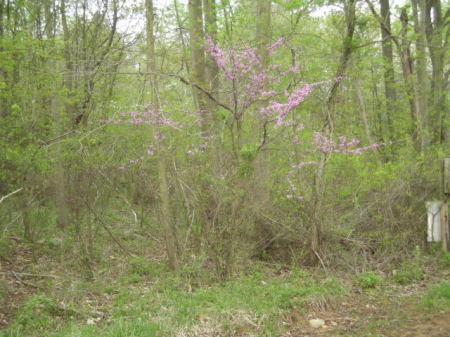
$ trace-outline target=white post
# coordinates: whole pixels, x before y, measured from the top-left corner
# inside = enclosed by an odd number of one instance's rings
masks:
[[[434,201],[432,202],[426,202],[428,221],[427,242],[441,242],[441,209],[443,206],[443,201]]]

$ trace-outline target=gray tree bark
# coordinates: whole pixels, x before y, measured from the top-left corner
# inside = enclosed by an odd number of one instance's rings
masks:
[[[396,104],[397,98],[395,86],[395,77],[393,55],[391,36],[387,31],[391,31],[390,8],[389,0],[380,0],[380,14],[384,24],[380,24],[381,29],[383,62],[384,72],[384,85],[386,104],[386,112],[388,128],[388,139],[391,140],[394,132],[392,122],[393,116],[396,112]]]
[[[420,133],[420,148],[421,152],[424,152],[426,147],[430,144],[428,107],[429,83],[427,73],[427,61],[426,48],[427,44],[426,39],[426,0],[411,0],[413,12],[414,26],[414,30],[416,35],[415,48],[416,52],[415,56],[416,64],[416,81],[418,108],[418,122]]]
[[[156,129],[157,138],[158,164],[159,193],[160,209],[160,221],[164,228],[166,248],[170,268],[175,271],[178,267],[178,263],[176,235],[170,203],[166,158],[167,154],[163,144],[164,140],[161,136],[161,128],[157,124]],[[156,74],[156,59],[155,48],[154,25],[154,9],[152,0],[146,0],[145,4],[146,12],[147,59],[147,66],[150,78],[152,90],[152,94],[151,98],[154,110],[159,113],[160,109],[158,78]]]
[[[189,0],[188,4],[189,16],[189,30],[191,54],[191,82],[192,82],[204,88],[205,86],[205,68],[206,68],[204,44],[203,17],[202,0]],[[196,88],[195,91],[194,89],[196,105],[202,120],[202,134],[205,136],[209,134],[210,118],[210,113],[208,109],[207,98],[202,91]]]

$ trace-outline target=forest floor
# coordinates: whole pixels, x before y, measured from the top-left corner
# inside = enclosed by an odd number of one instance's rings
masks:
[[[401,277],[386,273],[370,272],[357,275],[329,270],[296,268],[258,263],[231,280],[220,283],[210,280],[210,271],[185,268],[177,274],[170,273],[161,261],[148,261],[142,257],[123,258],[111,255],[96,266],[94,280],[88,281],[81,277],[80,267],[73,261],[62,260],[58,254],[49,259],[48,255],[35,256],[28,245],[15,243],[9,253],[0,255],[0,337],[98,337],[139,337],[172,336],[176,337],[243,336],[312,337],[326,336],[389,337],[450,337],[450,271],[448,262],[439,257],[421,256],[419,260],[400,269]],[[318,329],[311,326],[311,319],[324,320]]]

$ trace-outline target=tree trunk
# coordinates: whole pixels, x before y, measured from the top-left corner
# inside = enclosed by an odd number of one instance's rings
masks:
[[[396,112],[396,105],[397,97],[396,99],[395,78],[393,56],[391,36],[387,33],[391,31],[390,10],[389,0],[380,0],[380,10],[381,18],[384,24],[380,24],[381,29],[383,62],[384,74],[384,84],[386,104],[386,110],[388,134],[388,139],[392,140],[394,131],[393,126],[392,119]]]
[[[335,76],[335,81],[332,86],[329,93],[325,109],[325,123],[323,129],[323,134],[328,137],[333,133],[333,123],[335,112],[335,103],[337,92],[348,65],[353,48],[353,38],[355,27],[355,8],[356,0],[346,0],[344,3],[344,10],[346,26],[346,33],[343,39],[342,51],[339,64]],[[326,167],[327,155],[322,152],[314,179],[312,195],[312,205],[311,216],[312,220],[311,243],[311,254],[314,261],[318,258],[318,253],[321,240],[322,205],[323,185],[323,177]]]
[[[413,76],[413,64],[410,49],[410,43],[407,35],[408,31],[408,15],[405,7],[403,8],[400,19],[401,21],[401,42],[394,36],[384,20],[376,11],[370,0],[365,0],[374,16],[377,18],[382,28],[389,36],[396,46],[401,60],[403,76],[405,84],[405,88],[409,102],[411,117],[411,136],[415,147],[417,151],[421,151],[425,142],[425,133],[423,127],[423,102],[421,107],[418,83]],[[417,77],[424,77],[423,57],[422,59],[421,68],[421,75]],[[417,7],[415,13],[416,22],[418,21],[417,17]],[[417,25],[415,25],[416,30],[417,32]],[[423,87],[422,92],[425,90]],[[418,0],[412,0],[416,2]],[[420,42],[418,45],[421,46]]]
[[[164,142],[161,132],[161,127],[157,124],[156,131],[158,141],[157,145],[158,157],[158,177],[159,181],[160,215],[160,220],[164,228],[165,234],[166,251],[167,251],[169,265],[172,270],[178,269],[178,263],[176,237],[175,229],[172,222],[173,220],[170,204],[169,189],[167,176],[166,153],[163,142]],[[147,58],[147,67],[150,74],[150,79],[152,90],[152,99],[153,109],[158,113],[160,110],[160,105],[158,93],[158,77],[156,74],[156,60],[155,49],[154,26],[154,9],[152,0],[146,0],[146,12]]]
[[[408,37],[407,38],[408,26],[408,17],[406,8],[403,8],[401,14],[400,21],[401,19],[401,47],[399,50],[402,66],[404,82],[405,82],[405,89],[408,97],[411,119],[411,126],[410,131],[413,143],[417,151],[420,151],[420,141],[419,137],[420,133],[420,129],[418,123],[419,108],[417,98],[417,92],[415,82],[413,78],[413,63],[411,58],[411,54]]]
[[[365,105],[364,96],[362,90],[361,81],[359,76],[355,76],[353,79],[353,84],[355,92],[356,99],[359,107],[361,119],[363,123],[366,136],[369,143],[370,144],[374,144],[376,143],[372,135],[372,133],[370,127],[369,120],[367,114],[366,103]],[[375,151],[378,155],[378,150],[374,148],[374,153]]]
[[[445,140],[446,126],[446,121],[448,114],[448,108],[446,104],[447,95],[444,87],[445,79],[444,71],[446,63],[446,50],[448,47],[445,42],[449,37],[443,38],[444,31],[449,36],[450,32],[444,30],[444,24],[442,16],[442,9],[440,0],[427,0],[425,17],[426,23],[426,33],[429,52],[432,68],[431,93],[430,129],[433,142],[442,144]]]
[[[267,225],[267,221],[261,213],[268,210],[270,206],[270,169],[269,152],[263,149],[258,154],[253,164],[254,169],[252,179],[246,182],[249,196],[251,196],[252,208],[255,213],[254,226],[254,231],[258,242],[265,245],[268,238],[272,239],[276,235],[271,227]],[[268,67],[270,63],[268,48],[270,44],[271,34],[271,1],[263,0],[256,0],[256,24],[255,37],[258,57],[264,69]],[[260,142],[263,137],[267,137],[267,131],[268,117],[259,113],[259,108],[268,104],[268,100],[263,100],[256,105],[255,114],[255,123],[257,124],[256,141]]]
[[[205,71],[206,65],[205,61],[203,27],[202,0],[189,0],[188,4],[189,14],[189,32],[190,36],[191,58],[192,69],[191,74],[191,81],[196,84],[204,88],[205,86]],[[207,103],[207,99],[204,94],[198,89],[194,89],[195,95],[196,105],[201,117],[202,132],[203,136],[207,136],[209,133],[209,122],[210,118]]]
[[[186,68],[186,72],[189,78],[192,78],[191,74],[190,65],[190,60],[188,56],[187,50],[187,46],[183,32],[183,28],[182,23],[179,12],[178,5],[178,0],[174,0],[173,2],[174,6],[176,19],[179,33],[180,40],[182,45],[183,58],[182,62]],[[196,95],[195,88],[193,85],[189,85],[192,92],[192,98],[194,102],[194,105],[196,105]]]
[[[4,49],[3,45],[4,35],[4,18],[5,4],[5,0],[0,0],[0,53],[2,53]],[[6,117],[7,113],[7,100],[3,98],[3,94],[1,97],[0,95],[0,117]],[[1,78],[5,80],[6,83],[6,79],[7,73],[1,66],[0,69],[0,74]]]
[[[428,105],[429,83],[427,78],[426,41],[426,0],[412,0],[413,15],[414,21],[414,28],[416,36],[416,72],[417,76],[416,81],[417,81],[418,117],[418,121],[420,133],[421,152],[423,153],[430,142],[429,139],[429,127],[428,108],[427,110]]]
[[[205,17],[205,31],[207,36],[209,36],[216,44],[217,34],[217,20],[216,5],[215,0],[203,0],[203,4]],[[206,58],[207,80],[208,88],[213,96],[220,100],[219,93],[219,70],[218,66],[213,58],[208,54]],[[209,100],[210,102],[210,107],[211,111],[217,106],[213,101]]]
[[[269,63],[269,55],[267,47],[268,47],[270,42],[271,28],[271,1],[263,0],[257,0],[256,28],[256,42],[258,55],[260,58],[261,63],[265,68]]]
[[[57,159],[55,162],[54,188],[55,198],[57,205],[57,226],[61,229],[65,229],[69,224],[69,209],[67,200],[66,185],[66,174],[63,162],[64,162],[62,144],[58,143],[55,148],[55,155]],[[55,75],[50,100],[50,110],[56,126],[56,136],[64,131],[65,128],[63,123],[64,117],[60,107],[60,99],[59,94],[60,84],[57,75]],[[49,47],[54,49],[55,45],[53,39],[55,35],[55,28],[56,26],[53,18],[57,13],[52,13],[53,5],[53,1],[49,0],[44,1],[45,9],[45,33]],[[50,58],[49,63],[51,69],[57,73],[59,69],[58,59]],[[64,0],[62,2],[62,11],[63,17],[65,20],[65,13]]]

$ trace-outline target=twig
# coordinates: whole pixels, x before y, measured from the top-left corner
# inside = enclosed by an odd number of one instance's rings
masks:
[[[48,146],[55,142],[56,141],[69,135],[75,132],[76,131],[72,129],[56,137],[49,140],[41,140],[43,146]]]
[[[207,97],[213,101],[218,105],[231,112],[233,112],[232,108],[223,103],[219,101],[207,90],[198,84],[190,81],[184,77],[180,75],[168,73],[156,72],[119,72],[115,73],[109,72],[101,72],[101,74],[106,75],[113,75],[117,74],[126,75],[155,75],[175,78],[179,80],[183,83],[187,85],[192,86],[204,93]]]
[[[24,188],[22,187],[6,195],[1,198],[0,199],[0,203],[1,203],[6,199],[19,192]]]
[[[314,253],[318,258],[326,274],[327,274],[327,270],[324,263],[322,259],[316,250],[313,250]]]
[[[58,276],[50,275],[37,274],[25,273],[20,273],[12,271],[8,271],[10,272],[0,272],[1,275],[5,275],[10,274],[14,275],[17,279],[18,275],[20,275],[32,277],[52,278],[56,279],[57,277]]]
[[[13,271],[11,271],[12,275],[16,278],[18,282],[22,283],[24,285],[35,288],[39,288],[35,285],[30,283],[23,280],[19,277],[19,274]]]
[[[102,226],[107,232],[111,238],[126,254],[130,256],[132,255],[120,242],[112,233],[108,227],[103,221],[90,206],[86,201],[86,204],[87,206],[90,211],[99,222]]]

